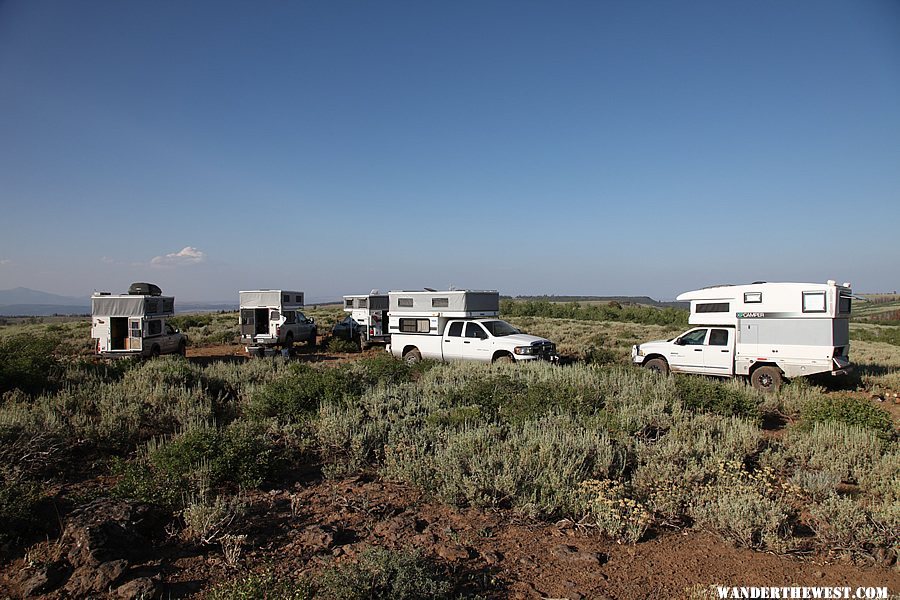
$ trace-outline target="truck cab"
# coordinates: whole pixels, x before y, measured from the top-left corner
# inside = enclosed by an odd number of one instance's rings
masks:
[[[473,360],[483,362],[504,362],[537,360],[542,359],[556,361],[558,357],[553,343],[543,338],[523,333],[508,323],[498,319],[487,319],[465,320],[449,320],[442,335],[441,360]]]
[[[672,339],[647,342],[633,347],[632,352],[632,360],[639,365],[644,365],[653,370],[660,371],[686,372],[729,377],[734,375],[735,328],[723,327],[698,327],[691,329]]]

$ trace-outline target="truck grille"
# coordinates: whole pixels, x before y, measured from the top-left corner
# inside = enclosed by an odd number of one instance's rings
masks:
[[[557,355],[555,345],[551,342],[536,342],[532,344],[533,354],[544,360],[549,360]]]

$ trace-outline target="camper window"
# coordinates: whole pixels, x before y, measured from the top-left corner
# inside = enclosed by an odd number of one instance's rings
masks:
[[[281,316],[279,311],[277,310],[271,310],[269,317],[270,317],[270,321],[277,321],[279,320]]]
[[[728,329],[712,329],[710,333],[708,345],[715,346],[728,346]]]
[[[283,294],[283,299],[282,301],[286,303],[290,303],[290,295],[288,294]]]
[[[422,319],[400,318],[399,323],[400,331],[404,333],[426,333],[430,332],[429,319]]]
[[[448,336],[455,337],[461,337],[462,335],[463,322],[453,322],[450,326],[448,332]]]
[[[432,298],[432,307],[436,308],[449,307],[449,299],[446,297],[439,298]]]
[[[347,298],[349,299],[345,299],[345,308],[353,308],[353,299],[351,298]]]
[[[762,292],[744,292],[744,303],[762,303]]]
[[[726,302],[724,303],[697,303],[695,313],[727,313],[730,309],[730,304]]]
[[[295,301],[296,303],[303,304],[303,296],[301,295],[296,295],[295,297]]]
[[[401,307],[413,307],[413,298],[409,297],[411,298],[398,298],[398,306]]]
[[[822,313],[826,312],[826,308],[825,291],[818,291],[816,292],[802,292],[802,311],[805,313]]]
[[[363,309],[369,308],[368,307],[368,300],[364,298],[360,298],[359,300],[358,298],[358,308]]]
[[[130,323],[130,337],[138,338],[142,338],[142,324],[140,320],[131,320]],[[111,323],[114,321],[111,319]]]
[[[157,319],[158,320],[154,320],[148,321],[148,335],[151,336],[160,335],[162,332],[162,321]]]
[[[159,312],[159,301],[156,299],[149,299],[147,302],[147,313],[154,314]]]

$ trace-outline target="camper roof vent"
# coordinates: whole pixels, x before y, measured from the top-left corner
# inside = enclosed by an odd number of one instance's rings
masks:
[[[752,282],[752,285],[764,284],[768,282],[765,281],[756,281]]]
[[[136,282],[131,284],[128,290],[128,295],[141,295],[160,296],[162,293],[161,289],[155,284],[143,282]]]

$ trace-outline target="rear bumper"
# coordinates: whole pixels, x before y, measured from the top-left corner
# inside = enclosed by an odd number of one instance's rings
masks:
[[[252,336],[242,335],[241,339],[241,343],[248,346],[271,346],[278,345],[279,342],[277,338],[270,336],[265,336],[261,335],[257,336]]]

